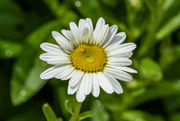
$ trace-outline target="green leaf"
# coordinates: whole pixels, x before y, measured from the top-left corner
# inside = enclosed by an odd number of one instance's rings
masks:
[[[154,81],[159,81],[163,78],[163,74],[161,69],[159,65],[153,60],[150,58],[145,58],[143,59],[142,59],[140,64],[140,68],[139,70],[142,77],[147,80]]]
[[[31,68],[27,70],[29,72],[25,72],[27,68],[20,66],[20,62],[23,66],[23,62],[24,60],[26,64],[26,60],[23,59],[22,62],[20,59],[16,65],[14,67],[14,71],[13,76],[11,82],[11,100],[13,104],[14,105],[18,105],[25,102],[34,95],[45,85],[47,81],[43,80],[40,79],[40,75],[42,71],[43,73],[44,67],[41,66],[41,62],[37,56],[37,60],[35,62],[36,64]]]
[[[94,103],[92,105],[92,109],[91,109],[93,113],[93,118],[92,116],[91,121],[110,121],[109,115],[105,109],[104,107],[99,100],[98,100],[94,101]]]
[[[171,116],[170,117],[170,121],[180,121],[180,113],[178,113],[180,112],[176,113]]]
[[[24,46],[23,51],[21,54],[21,55],[15,63],[13,68],[13,72],[11,81],[10,82],[11,96],[11,100],[13,104],[14,105],[18,105],[25,102],[34,95],[45,85],[46,81],[40,79],[40,73],[42,73],[45,69],[45,68],[42,61],[40,61],[39,57],[39,53],[36,52],[40,52],[40,43],[41,43],[45,40],[47,40],[50,35],[50,34],[54,27],[58,25],[58,23],[57,21],[53,21],[48,23],[35,31],[27,38],[27,42]]]
[[[10,0],[0,0],[0,27],[1,25],[0,30],[0,36],[4,38],[8,38],[15,39],[20,37],[22,33],[20,33],[20,31],[16,28],[18,28],[18,24],[19,26],[22,22],[24,17],[22,11],[18,5],[14,1]]]
[[[171,34],[180,27],[180,14],[179,7],[180,1],[176,0],[171,0],[171,2],[167,2],[166,0],[164,7],[164,14],[162,15],[161,22],[159,28],[159,29],[156,34],[155,36],[157,40],[161,40],[165,38]]]
[[[180,106],[180,99],[179,95],[175,95],[177,96],[173,96],[170,98],[165,98],[164,102],[165,106],[165,107],[169,112],[172,111],[173,111],[179,108]]]
[[[180,26],[180,11],[177,15],[173,16],[170,20],[166,22],[166,24],[162,27],[161,28],[156,34],[156,39],[161,40],[168,36],[173,32],[179,28]]]
[[[169,98],[171,96],[175,95],[179,95],[180,93],[180,82],[178,77],[177,79],[165,80],[158,82],[153,86],[155,87],[147,88],[145,92],[140,95],[136,97],[135,98],[131,104],[130,108],[131,107],[135,107],[146,102],[161,98]]]
[[[119,116],[120,120],[125,121],[138,121],[136,120],[141,121],[164,121],[162,117],[158,116],[151,115],[148,113],[142,111],[134,110],[128,110],[130,111],[126,111],[122,112],[121,116]]]
[[[54,112],[51,107],[50,107],[48,103],[45,103],[43,106],[43,112],[45,116],[47,121],[59,121],[56,116]]]
[[[0,58],[6,59],[7,58],[14,58],[18,56],[19,56],[19,55],[22,50],[22,45],[17,43],[4,40],[0,40]]]

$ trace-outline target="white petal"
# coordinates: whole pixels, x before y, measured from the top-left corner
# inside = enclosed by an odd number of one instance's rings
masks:
[[[125,67],[113,66],[114,68],[123,70],[124,71],[132,73],[137,73],[137,71],[128,67]]]
[[[67,78],[69,79],[70,77],[69,75],[71,75],[73,72],[74,71],[74,67],[72,67],[72,65],[67,65],[67,66],[62,67],[62,71],[60,71],[55,74],[55,78],[57,78],[57,79],[66,80]],[[75,72],[74,73],[75,73]],[[69,78],[68,77],[69,77]]]
[[[128,52],[132,51],[136,48],[136,44],[132,43],[127,43],[119,45],[118,45],[111,47],[113,48],[108,49],[108,53],[113,53],[118,51],[121,52]]]
[[[110,27],[107,37],[104,43],[103,44],[104,49],[105,48],[111,43],[114,38],[116,33],[117,33],[118,28],[117,25],[114,25]]]
[[[132,76],[129,74],[121,70],[119,70],[109,67],[107,67],[103,70],[106,72],[110,74],[116,78],[123,81],[128,81],[132,80]]]
[[[53,58],[60,57],[67,57],[68,55],[64,53],[61,52],[57,53],[53,52],[55,53],[44,53],[40,55],[40,59],[46,61],[47,61]]]
[[[55,31],[52,31],[52,35],[57,42],[60,46],[61,47],[62,47],[65,52],[69,53],[73,51],[73,50],[69,41],[59,33]]]
[[[79,102],[83,102],[86,96],[85,94],[86,86],[85,88],[86,84],[87,78],[86,80],[87,73],[85,73],[85,74],[80,85],[76,94],[77,101]]]
[[[113,57],[109,57],[107,63],[107,65],[120,66],[128,66],[132,64],[132,61],[130,59],[126,58],[119,58]]]
[[[68,57],[54,57],[56,58],[52,58],[47,61],[48,64],[56,65],[60,65],[69,64],[71,63]]]
[[[114,91],[112,86],[108,79],[106,78],[102,72],[98,72],[97,77],[98,75],[98,78],[99,84],[104,91],[110,94],[114,92],[112,91]]]
[[[80,44],[80,41],[82,33],[81,32],[77,26],[74,22],[70,22],[69,26],[70,26],[71,31],[75,38],[77,43]]]
[[[107,57],[111,57],[120,58],[129,58],[134,54],[131,52],[123,52],[119,51],[121,52],[117,51],[113,53],[108,54],[110,53],[107,53]]]
[[[92,90],[92,74],[90,72],[89,74],[87,73],[85,87],[85,94],[88,95],[89,95]]]
[[[86,22],[87,23],[86,26],[88,28],[89,32],[89,39],[90,41],[93,37],[93,26],[92,21],[89,17],[88,19],[87,17]],[[88,24],[88,25],[87,26],[87,24]]]
[[[100,93],[100,89],[97,75],[98,74],[94,73],[92,75],[93,79],[92,77],[92,85],[93,83],[92,88],[92,92],[93,96],[98,97]]]
[[[40,78],[43,79],[48,79],[53,78],[55,73],[58,68],[59,67],[54,66],[49,68],[48,69],[41,73]]]
[[[76,40],[73,34],[70,30],[63,30],[61,31],[66,38],[70,41],[71,45],[73,45],[73,48],[77,46],[78,44],[76,41]]]
[[[123,93],[123,91],[122,87],[118,81],[112,76],[109,74],[105,72],[104,74],[108,80],[109,80],[113,87],[115,92],[119,94],[122,93]]]
[[[104,25],[106,26],[102,27],[101,33],[99,35],[98,39],[96,40],[96,44],[101,46],[106,39],[109,31],[109,25]]]
[[[62,51],[60,47],[54,44],[48,43],[43,43],[39,46],[45,51],[51,53],[62,53]]]
[[[74,76],[69,80],[69,84],[72,88],[78,86],[76,85],[80,84],[84,75],[84,74],[85,73],[80,70],[79,69],[75,75],[74,73]]]
[[[119,33],[115,35],[115,36],[109,45],[109,47],[111,47],[115,45],[119,45],[124,42],[124,41],[126,38],[126,33],[122,32]]]
[[[98,19],[94,32],[94,36],[93,43],[95,44],[97,40],[99,37],[99,33],[101,33],[102,29],[105,25],[105,22],[103,18],[102,17]]]
[[[73,94],[78,90],[79,86],[79,85],[73,88],[69,86],[71,85],[68,85],[68,91],[67,91],[69,95],[72,95]]]
[[[126,38],[126,33],[125,32],[121,32],[117,34],[113,40],[113,42],[115,45],[119,45],[124,42],[124,41]]]
[[[88,43],[88,38],[89,32],[88,28],[84,28],[83,33],[81,39],[81,43]]]

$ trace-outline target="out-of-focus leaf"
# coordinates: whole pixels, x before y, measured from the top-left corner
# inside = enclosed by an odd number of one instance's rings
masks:
[[[130,111],[126,111],[122,112],[121,116],[119,116],[120,120],[123,121],[164,121],[162,117],[158,116],[151,115],[148,113],[142,111],[134,110],[128,110]]]
[[[180,24],[179,20],[180,18],[180,14],[179,7],[180,1],[176,0],[172,0],[172,2],[165,2],[164,9],[164,14],[162,15],[161,22],[159,26],[159,28],[155,36],[157,38],[155,39],[161,40],[168,36],[172,33],[179,28],[180,28]]]
[[[92,106],[92,109],[91,109],[93,113],[93,118],[92,116],[91,121],[110,121],[110,120],[109,116],[104,107],[99,100],[98,100],[94,101],[94,102]]]
[[[58,121],[58,120],[54,112],[51,107],[50,107],[48,103],[45,103],[43,106],[43,112],[45,116],[47,121]]]
[[[102,0],[102,2],[106,5],[111,7],[115,7],[117,5],[118,1],[119,0],[110,0],[112,1],[106,0]]]
[[[173,96],[169,98],[165,98],[164,102],[166,110],[170,111],[168,112],[178,109],[180,106],[180,95],[175,95],[177,96]]]
[[[20,38],[18,37],[22,35],[21,34],[17,29],[18,25],[22,22],[23,18],[23,14],[22,11],[17,4],[13,3],[15,2],[11,0],[0,0],[0,27],[1,25],[0,30],[0,36],[6,38],[13,38],[11,39]]]
[[[154,100],[160,98],[167,98],[167,97],[175,95],[180,94],[180,82],[179,77],[178,79],[174,79],[161,81],[155,84],[155,86],[151,88],[147,88],[147,90],[143,93],[134,99],[134,100],[130,107],[133,106],[131,107],[136,107],[137,105],[145,103],[145,102]]]
[[[160,67],[156,62],[149,58],[145,58],[141,60],[140,67],[139,71],[142,77],[147,80],[154,81],[160,81],[162,79],[163,75],[162,71]]]
[[[83,16],[87,16],[93,19],[93,20],[97,20],[97,18],[102,17],[106,17],[104,16],[108,17],[111,16],[112,12],[111,14],[110,11],[106,8],[108,7],[103,6],[100,1],[94,0],[89,1],[85,0],[80,0],[79,3],[80,1],[80,5],[78,6],[76,5],[76,1],[74,0],[72,0],[74,5],[77,9]],[[87,14],[88,12],[88,16]],[[94,14],[95,13],[97,14]]]
[[[58,23],[56,20],[45,25],[34,32],[28,37],[27,42],[23,49],[24,49],[14,66],[13,71],[10,88],[11,88],[11,100],[13,104],[14,105],[18,105],[26,101],[35,94],[45,85],[46,81],[40,79],[40,73],[44,71],[45,69],[41,64],[42,62],[37,55],[40,49],[39,45],[50,36],[50,34],[54,27],[58,25]]]
[[[174,114],[170,117],[170,121],[179,121],[180,119],[180,113],[176,113]]]
[[[34,63],[31,64],[33,65],[32,68],[27,69],[27,68],[20,65],[20,63],[25,63],[29,60],[26,60],[26,58],[21,61],[21,60],[18,61],[14,67],[14,71],[13,76],[11,82],[11,100],[13,104],[14,105],[18,105],[25,102],[34,95],[44,86],[46,82],[45,80],[41,80],[40,77],[41,72],[44,70],[44,67],[42,67],[41,62],[38,57]],[[35,66],[34,64],[35,63]]]
[[[156,34],[156,39],[161,40],[166,37],[168,36],[177,29],[180,28],[180,10],[179,13],[171,18],[168,22],[167,20],[167,23],[162,27],[161,28]]]
[[[161,69],[165,69],[169,66],[171,66],[171,63],[175,62],[175,61],[177,58],[178,57],[176,53],[175,52],[175,48],[172,44],[172,39],[170,38],[165,39],[161,44],[160,49],[160,58],[159,56],[160,66],[163,68]]]
[[[19,55],[22,50],[22,45],[17,43],[12,42],[4,40],[1,41],[0,39],[0,58],[14,58],[18,56],[19,56]]]
[[[29,106],[27,105],[24,107],[22,108],[21,106],[22,110],[18,109],[19,110],[15,109],[14,112],[10,115],[12,116],[7,116],[10,118],[6,121],[45,121],[45,118],[42,112],[42,106],[38,104],[41,104],[39,103],[33,102],[35,101],[34,99],[31,103],[27,103],[29,104]]]

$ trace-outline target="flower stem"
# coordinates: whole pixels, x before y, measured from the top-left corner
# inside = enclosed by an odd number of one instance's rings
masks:
[[[80,102],[76,102],[76,104],[72,115],[69,121],[78,121],[78,117],[81,109],[82,103]]]

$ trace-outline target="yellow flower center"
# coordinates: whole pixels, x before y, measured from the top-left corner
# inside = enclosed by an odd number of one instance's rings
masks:
[[[71,58],[72,63],[75,67],[76,68],[86,72],[91,72],[102,71],[104,67],[104,66],[106,63],[106,55],[103,49],[103,48],[97,46],[92,44],[82,44],[78,46],[73,52],[70,56]]]

